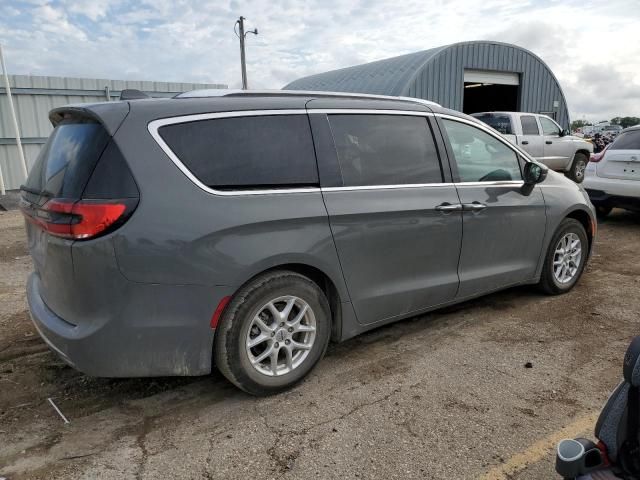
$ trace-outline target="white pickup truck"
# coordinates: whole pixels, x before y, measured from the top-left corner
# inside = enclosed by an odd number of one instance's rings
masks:
[[[593,144],[578,137],[571,136],[568,131],[564,130],[552,119],[546,115],[518,112],[483,112],[471,114],[472,116],[487,124],[502,134],[510,141],[524,150],[537,160],[554,170],[564,172],[566,176],[578,183],[583,181],[586,167],[593,149]]]

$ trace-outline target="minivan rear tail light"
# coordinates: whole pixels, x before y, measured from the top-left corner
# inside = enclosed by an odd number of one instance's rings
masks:
[[[137,205],[137,199],[103,200],[85,200],[51,199],[42,206],[38,207],[23,200],[21,204],[21,209],[27,220],[37,225],[52,235],[75,240],[85,240],[93,238],[109,231],[114,227],[124,222],[130,215]]]

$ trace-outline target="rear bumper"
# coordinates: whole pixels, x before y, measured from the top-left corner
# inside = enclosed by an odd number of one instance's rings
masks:
[[[585,173],[585,178],[583,183],[583,187],[588,190],[599,190],[613,196],[632,197],[640,198],[640,180],[635,180],[615,179],[611,178],[601,177],[597,175],[597,163],[590,162]]]
[[[625,208],[625,209],[640,211],[640,181],[635,180],[613,179],[598,176],[597,173],[598,164],[590,162],[587,168],[583,186],[589,195],[591,202],[596,206]]]
[[[586,190],[592,203],[597,206],[616,208],[621,208],[634,211],[640,211],[640,197],[628,197],[626,196],[609,194],[604,191],[587,188]]]
[[[209,374],[212,366],[212,350],[214,331],[208,323],[217,301],[228,293],[221,288],[213,287],[129,284],[128,305],[118,306],[117,313],[95,322],[88,321],[83,325],[71,324],[48,308],[41,296],[39,276],[32,272],[27,283],[27,298],[32,321],[41,336],[51,349],[70,365],[88,375],[103,377],[189,376]],[[194,304],[204,296],[200,300],[200,311],[194,310]]]

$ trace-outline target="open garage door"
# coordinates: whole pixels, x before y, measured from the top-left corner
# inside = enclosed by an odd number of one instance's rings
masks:
[[[467,114],[490,111],[518,111],[519,107],[519,92],[520,78],[518,73],[510,72],[487,71],[477,70],[464,70],[464,85],[463,112]]]

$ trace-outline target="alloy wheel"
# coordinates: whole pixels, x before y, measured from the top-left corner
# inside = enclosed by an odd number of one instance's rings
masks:
[[[301,365],[310,353],[316,337],[316,319],[313,311],[307,302],[297,296],[282,296],[269,301],[261,307],[253,318],[247,334],[246,343],[246,352],[252,366],[259,372],[268,376],[279,376],[289,373]]]
[[[556,281],[561,284],[565,284],[571,282],[578,272],[582,257],[582,244],[580,239],[577,234],[570,232],[561,237],[555,249],[553,260],[553,270]]]

